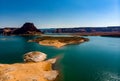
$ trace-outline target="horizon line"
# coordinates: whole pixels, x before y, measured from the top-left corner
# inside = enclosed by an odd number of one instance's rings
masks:
[[[105,28],[110,27],[120,27],[120,25],[116,25],[114,26],[83,26],[71,27],[56,27],[58,28],[54,27],[49,27],[45,28],[41,27],[42,28],[35,26],[37,29],[51,29],[64,28],[98,28],[96,27],[100,28],[104,28],[105,27]],[[15,27],[10,26],[6,27],[0,27],[0,29],[7,28],[21,28],[23,26],[19,27]]]

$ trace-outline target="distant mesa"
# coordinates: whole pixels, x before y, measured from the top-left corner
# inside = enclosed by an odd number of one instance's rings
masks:
[[[22,27],[17,29],[12,32],[12,34],[18,35],[22,35],[22,34],[26,35],[30,35],[41,34],[41,31],[36,28],[33,23],[28,22],[26,23],[22,26]]]

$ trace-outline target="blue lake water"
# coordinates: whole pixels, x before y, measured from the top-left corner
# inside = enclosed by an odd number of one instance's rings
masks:
[[[105,37],[95,36],[88,36],[87,38],[91,39],[89,40],[91,41],[87,42],[77,45],[70,45],[57,49],[59,48],[44,46],[40,45],[36,43],[26,42],[30,39],[36,38],[33,36],[0,36],[0,63],[10,63],[23,62],[22,56],[26,53],[32,51],[40,51],[46,53],[48,56],[48,58],[53,58],[51,57],[59,56],[61,57],[57,64],[56,63],[56,68],[60,71],[60,75],[58,79],[58,81],[120,81],[120,38]]]

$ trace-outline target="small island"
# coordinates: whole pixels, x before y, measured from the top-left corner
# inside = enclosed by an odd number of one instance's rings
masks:
[[[45,36],[41,36],[41,37],[31,40],[28,41],[31,42],[36,42],[40,44],[41,45],[49,46],[53,46],[58,48],[68,45],[75,44],[79,44],[90,40],[88,38],[78,37],[72,37],[74,36],[70,37],[59,37]]]

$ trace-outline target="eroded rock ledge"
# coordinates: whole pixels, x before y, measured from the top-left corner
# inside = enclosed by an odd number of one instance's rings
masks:
[[[46,58],[46,54],[39,52],[32,52],[25,54],[24,58],[25,62],[26,63],[22,63],[8,64],[0,64],[0,81],[54,81],[58,75],[58,71],[52,69],[53,62],[54,63],[56,62],[56,58],[51,59],[47,60],[45,60]]]
[[[29,42],[36,42],[40,44],[41,45],[49,46],[53,46],[58,48],[62,47],[66,45],[73,44],[79,44],[90,40],[88,38],[78,37],[54,37],[42,36],[44,37],[40,37],[33,40],[29,40]]]

